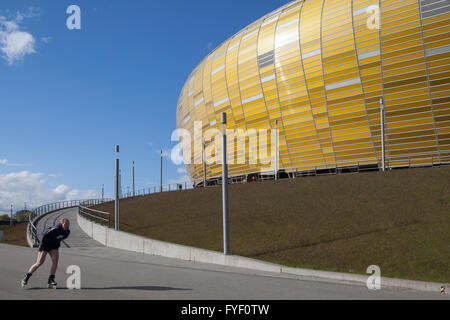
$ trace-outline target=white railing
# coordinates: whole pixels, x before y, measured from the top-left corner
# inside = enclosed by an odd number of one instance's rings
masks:
[[[27,231],[32,241],[33,245],[39,244],[39,238],[37,235],[37,229],[35,225],[35,222],[37,218],[45,214],[61,209],[82,206],[86,206],[97,205],[103,203],[112,201],[112,199],[106,198],[102,199],[73,200],[61,201],[49,204],[46,204],[32,210],[29,215],[29,223]]]
[[[192,189],[193,185],[189,182],[185,182],[181,183],[177,183],[167,184],[140,189],[135,190],[134,194],[133,195],[133,191],[127,190],[127,192],[125,193],[122,192],[120,199],[124,199],[139,196],[141,196],[163,192],[179,191],[183,190]]]

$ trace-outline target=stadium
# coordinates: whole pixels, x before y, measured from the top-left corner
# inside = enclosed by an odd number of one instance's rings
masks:
[[[221,44],[200,63],[189,76],[180,94],[176,115],[176,127],[186,129],[194,136],[195,121],[201,122],[201,130],[216,129],[221,131],[221,112],[227,112],[227,128],[245,130],[263,128],[279,131],[278,168],[286,174],[316,172],[344,172],[353,168],[379,170],[382,166],[383,148],[386,168],[441,165],[450,163],[450,12],[448,1],[415,0],[388,1],[340,0],[306,0],[291,2],[254,22]],[[229,165],[229,176],[239,179],[264,172],[264,168],[249,162]],[[201,185],[205,176],[201,154],[191,154],[191,164],[185,165],[195,185]],[[219,180],[221,173],[221,164],[206,165],[206,179],[210,181]],[[383,105],[385,109],[384,119],[380,114]],[[202,143],[198,134],[195,143]]]

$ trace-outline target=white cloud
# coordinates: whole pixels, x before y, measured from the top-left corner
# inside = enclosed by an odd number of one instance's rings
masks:
[[[41,12],[42,11],[38,8],[32,7],[32,6],[28,8],[27,12],[23,13],[19,12],[19,10],[16,14],[16,16],[15,20],[19,22],[21,22],[26,18],[31,18],[35,17],[40,16]]]
[[[177,173],[182,174],[187,173],[187,172],[186,168],[182,167],[178,168],[177,169]]]
[[[42,41],[47,44],[52,40],[52,37],[45,37],[41,38]]]
[[[47,176],[54,178],[62,177],[62,174],[60,173],[58,174],[50,174]]]
[[[25,55],[36,53],[34,48],[35,42],[34,37],[30,34],[26,32],[17,31],[8,34],[0,32],[0,50],[4,53],[3,58],[7,61],[8,65],[12,65],[16,62],[22,61]]]
[[[8,160],[6,159],[0,159],[0,164],[4,164],[3,165],[7,164]]]
[[[0,16],[0,50],[2,53],[2,57],[10,66],[17,62],[21,62],[26,55],[32,54],[36,53],[35,46],[36,41],[34,37],[31,33],[21,30],[20,23],[22,23],[24,19],[34,17],[40,15],[38,9],[30,7],[26,13],[17,12],[14,18],[8,20],[5,16]]]
[[[162,156],[165,158],[170,158],[171,152],[168,150],[163,149],[162,152]],[[159,155],[161,154],[161,150],[155,150],[155,152]]]
[[[4,174],[0,174],[0,212],[9,212],[10,205],[13,204],[15,209],[22,208],[26,201],[27,207],[34,208],[46,204],[60,201],[73,200],[90,199],[99,198],[99,196],[94,190],[82,190],[74,189],[66,185],[62,184],[52,189],[46,184],[45,175],[41,173],[34,173],[26,171]]]
[[[186,181],[189,184],[191,184],[191,180],[189,176],[190,175],[184,174],[186,175],[179,176],[179,177],[175,179],[171,179],[167,182],[170,184],[175,184],[179,183],[180,184],[184,184]]]
[[[6,166],[7,164],[7,166],[20,167],[28,167],[32,166],[32,164],[20,163],[13,163],[7,162]]]

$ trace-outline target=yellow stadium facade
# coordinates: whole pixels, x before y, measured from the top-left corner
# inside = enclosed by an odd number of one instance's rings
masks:
[[[251,24],[223,43],[205,58],[190,75],[182,90],[177,107],[177,128],[187,129],[194,137],[194,121],[201,121],[203,131],[213,128],[221,129],[221,112],[227,112],[227,127],[233,129],[267,128],[274,129],[276,121],[279,132],[279,168],[287,172],[297,172],[356,166],[370,166],[381,167],[382,155],[380,100],[385,100],[385,151],[386,167],[393,168],[413,165],[433,165],[450,163],[450,6],[448,1],[432,0],[368,0],[306,0],[291,2]],[[201,156],[192,154],[192,163],[186,167],[195,185],[202,183],[204,171]],[[229,167],[229,176],[242,176],[259,171],[258,165],[236,164]],[[208,165],[206,171],[207,180],[221,177],[221,165]]]

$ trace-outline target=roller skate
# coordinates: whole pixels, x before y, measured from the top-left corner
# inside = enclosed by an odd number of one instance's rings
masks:
[[[48,288],[51,289],[56,289],[57,287],[57,282],[56,284],[54,276],[50,276],[48,280]]]
[[[24,288],[28,283],[28,281],[31,276],[30,272],[29,274],[28,272],[22,280],[21,283],[22,288]]]

